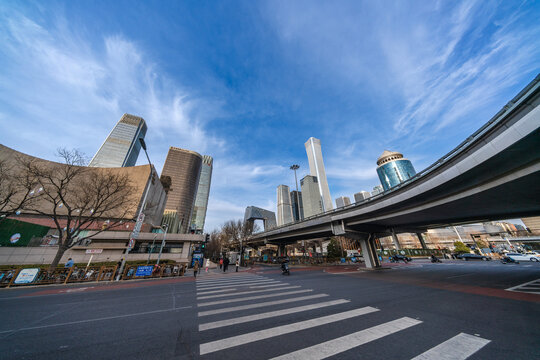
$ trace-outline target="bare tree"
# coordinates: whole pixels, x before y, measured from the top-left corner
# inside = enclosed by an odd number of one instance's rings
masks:
[[[32,183],[28,175],[28,174],[18,171],[16,166],[6,160],[0,160],[0,222],[9,217],[16,214],[33,200],[33,194]]]
[[[127,175],[102,169],[84,167],[85,161],[84,155],[76,150],[58,149],[58,155],[64,163],[52,163],[33,158],[20,161],[22,168],[27,177],[36,188],[34,200],[25,206],[25,212],[34,213],[46,216],[52,217],[58,232],[58,250],[49,270],[56,268],[66,250],[89,239],[103,231],[115,228],[126,219],[134,216],[133,208],[137,204],[133,197],[133,188]],[[102,226],[98,228],[100,222]]]

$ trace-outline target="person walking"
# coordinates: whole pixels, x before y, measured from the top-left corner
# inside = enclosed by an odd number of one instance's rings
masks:
[[[200,261],[196,260],[193,267],[194,275],[195,278],[197,275],[197,273],[199,269],[199,262]]]
[[[221,271],[223,267],[223,265],[224,259],[222,258],[221,257],[219,261],[220,269]]]
[[[226,272],[228,268],[229,262],[230,262],[228,258],[226,258],[228,257],[224,258],[223,263],[223,272]]]
[[[209,266],[210,262],[210,261],[207,257],[205,265],[205,272],[208,273]]]
[[[235,264],[236,268],[236,272],[238,272],[239,268],[239,260],[237,259]]]

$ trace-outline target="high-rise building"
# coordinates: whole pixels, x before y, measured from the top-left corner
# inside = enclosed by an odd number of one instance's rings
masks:
[[[285,185],[279,185],[277,188],[277,225],[279,226],[291,223],[293,222],[293,218],[291,202],[290,191],[289,187]]]
[[[171,185],[165,207],[166,211],[176,211],[179,223],[178,228],[178,233],[187,233],[190,225],[201,171],[202,161],[202,156],[195,152],[175,147],[170,147],[162,172],[162,176],[171,176]]]
[[[369,192],[365,191],[361,191],[359,192],[354,194],[355,202],[360,202],[370,197],[371,195]]]
[[[92,159],[88,165],[92,167],[126,167],[135,166],[137,161],[141,145],[138,139],[144,137],[147,130],[147,126],[143,118],[125,113],[118,122]]]
[[[341,196],[342,197],[338,197],[335,201],[336,201],[336,208],[344,207],[351,204],[350,199],[349,197]]]
[[[317,177],[309,175],[307,175],[302,179],[300,180],[302,196],[302,202],[305,218],[322,213],[323,209],[322,200],[320,195],[318,181]]]
[[[304,211],[302,201],[302,193],[303,192],[294,190],[290,192],[292,209],[293,213],[293,217],[295,221],[299,221],[303,219],[304,217]]]
[[[323,211],[328,211],[333,209],[332,200],[330,195],[329,188],[326,176],[323,160],[320,140],[311,136],[305,144],[306,151],[307,153],[310,171],[310,175],[314,176],[318,179],[318,183],[319,193],[322,199]]]
[[[378,194],[383,192],[384,190],[382,186],[380,185],[376,185],[378,186],[373,187],[373,191],[371,193],[372,196],[374,196]]]
[[[204,154],[203,158],[198,187],[192,217],[191,231],[198,233],[203,233],[204,231],[205,218],[206,216],[212,176],[213,162],[213,157]]]
[[[407,159],[405,159],[401,153],[385,150],[378,159],[377,162],[378,167],[377,172],[381,183],[385,191],[399,184],[416,175],[415,170],[411,162]]]

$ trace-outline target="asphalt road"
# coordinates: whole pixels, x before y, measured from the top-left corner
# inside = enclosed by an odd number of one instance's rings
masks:
[[[311,359],[322,358],[345,359],[534,359],[540,358],[540,280],[540,263],[502,264],[495,262],[471,262],[447,261],[439,265],[416,260],[409,264],[393,264],[391,269],[376,271],[358,271],[356,266],[341,266],[325,268],[291,268],[291,276],[282,276],[277,267],[257,267],[249,271],[223,274],[215,272],[196,278],[191,277],[106,284],[96,283],[72,286],[0,289],[0,359]]]

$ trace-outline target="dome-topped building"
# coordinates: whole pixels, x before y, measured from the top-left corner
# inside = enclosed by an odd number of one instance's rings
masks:
[[[403,154],[393,151],[385,150],[378,159],[377,162],[378,167],[377,172],[382,185],[385,191],[399,184],[416,175],[416,172],[411,162],[403,157]]]

